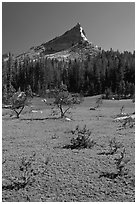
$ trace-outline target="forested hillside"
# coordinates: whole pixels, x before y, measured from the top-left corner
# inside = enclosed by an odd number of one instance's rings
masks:
[[[45,95],[47,91],[52,90],[59,87],[62,82],[67,85],[69,92],[81,92],[85,95],[91,95],[101,94],[105,93],[108,94],[112,93],[121,96],[131,96],[134,94],[135,84],[135,52],[133,53],[126,51],[122,53],[115,51],[111,50],[107,51],[102,50],[98,55],[93,58],[89,55],[86,60],[78,61],[80,60],[74,60],[64,61],[66,60],[59,61],[56,59],[51,59],[42,57],[37,60],[33,60],[26,56],[22,62],[13,57],[10,53],[7,61],[3,60],[2,71],[2,78],[3,92],[5,91],[10,92],[13,87],[16,91],[20,88],[23,91],[25,91],[29,85],[30,85],[33,92],[40,95]]]

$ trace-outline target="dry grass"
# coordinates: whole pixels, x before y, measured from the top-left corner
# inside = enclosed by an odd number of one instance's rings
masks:
[[[76,108],[72,109],[72,116],[73,120],[69,121],[51,116],[51,106],[48,106],[41,102],[41,98],[33,98],[33,110],[42,110],[42,112],[30,113],[28,112],[29,108],[24,109],[20,119],[10,118],[8,114],[8,110],[3,110],[3,130],[2,143],[3,171],[2,173],[3,179],[17,176],[19,173],[18,168],[22,158],[31,155],[35,150],[36,156],[35,168],[42,167],[43,169],[43,161],[46,161],[49,157],[49,161],[43,174],[39,174],[33,183],[22,189],[17,190],[3,189],[2,195],[3,201],[10,202],[23,202],[28,201],[35,202],[46,201],[61,202],[66,201],[71,202],[75,201],[79,202],[83,201],[98,202],[113,202],[117,201],[126,202],[130,202],[135,200],[135,178],[134,166],[135,162],[135,128],[119,128],[120,124],[119,122],[114,122],[114,116],[118,114],[121,106],[124,105],[126,114],[134,112],[134,105],[131,100],[119,101],[107,101],[103,100],[102,106],[93,111],[88,109],[95,104],[96,97],[89,97],[81,104],[76,106]],[[99,177],[101,172],[114,172],[115,168],[115,158],[111,155],[102,155],[97,153],[101,152],[105,152],[109,151],[109,141],[114,138],[123,145],[126,151],[125,156],[129,161],[126,166],[128,170],[128,174],[124,176],[118,177],[112,179],[105,177]],[[91,130],[91,137],[97,144],[90,149],[64,149],[63,146],[69,143],[73,136],[70,132],[75,129],[78,124],[81,128],[86,124],[87,129]],[[115,156],[120,155],[119,151],[116,151]]]

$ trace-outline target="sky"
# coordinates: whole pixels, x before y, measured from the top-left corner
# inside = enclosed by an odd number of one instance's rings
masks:
[[[86,34],[87,39],[91,42],[105,50],[109,50],[111,48],[114,50],[125,51],[125,50],[133,52],[135,49],[135,2],[36,2],[2,2],[2,54],[9,52],[13,53],[15,55],[21,54],[23,52],[28,51],[30,47],[39,45],[61,35],[68,30],[75,26],[79,22],[84,30]]]

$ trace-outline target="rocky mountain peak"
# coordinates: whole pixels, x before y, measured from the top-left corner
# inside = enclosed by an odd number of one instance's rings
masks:
[[[31,47],[29,51],[18,56],[24,58],[26,55],[30,57],[31,58],[37,58],[40,56],[50,57],[55,58],[59,58],[56,56],[60,56],[58,57],[63,58],[69,55],[71,60],[71,54],[73,54],[73,56],[78,56],[78,58],[81,54],[82,52],[82,57],[84,56],[83,53],[87,52],[86,53],[87,56],[88,52],[90,54],[93,50],[94,55],[97,51],[98,53],[98,47],[89,42],[86,36],[86,34],[80,23],[77,23],[74,27],[69,30],[68,30],[63,34],[53,39],[38,46],[35,46]]]

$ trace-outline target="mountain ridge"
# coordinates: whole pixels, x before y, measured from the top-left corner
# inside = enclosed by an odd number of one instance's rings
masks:
[[[47,42],[45,42],[40,45],[31,47],[27,52],[22,53],[15,57],[18,60],[22,61],[25,57],[29,57],[31,59],[36,60],[39,58],[44,57],[51,58],[51,59],[55,58],[59,60],[67,60],[71,59],[72,60],[76,59],[83,60],[81,59],[86,59],[88,55],[95,56],[100,50],[100,48],[87,40],[86,34],[80,23],[77,23],[74,27],[68,30],[63,34],[59,36],[54,38],[51,40]]]

